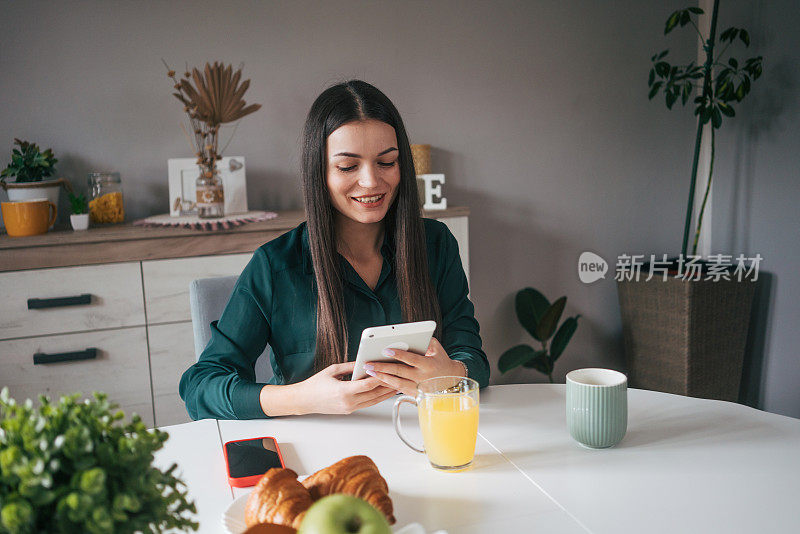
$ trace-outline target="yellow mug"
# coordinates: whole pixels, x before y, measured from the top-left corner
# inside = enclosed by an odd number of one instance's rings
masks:
[[[428,379],[417,384],[417,397],[403,396],[396,400],[393,411],[393,420],[396,432],[403,442],[415,451],[426,454],[431,465],[438,470],[454,472],[464,470],[470,467],[474,457],[479,419],[479,384],[470,378],[454,376],[445,376]],[[424,443],[424,448],[417,447],[405,437],[400,427],[399,410],[402,403],[416,404],[418,411],[418,417]]]
[[[21,237],[42,234],[46,233],[57,217],[57,207],[51,202],[46,199],[36,199],[24,201],[2,202],[0,205],[6,230],[10,237]]]

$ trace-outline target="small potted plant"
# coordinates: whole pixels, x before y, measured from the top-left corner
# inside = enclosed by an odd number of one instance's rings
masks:
[[[81,400],[79,394],[66,396],[54,403],[42,395],[36,408],[31,400],[19,403],[9,396],[8,387],[0,391],[0,533],[24,533],[65,532],[130,534],[144,532],[155,534],[174,530],[197,530],[198,524],[190,517],[197,512],[195,505],[188,500],[186,486],[175,474],[176,464],[165,471],[153,465],[154,452],[162,448],[169,435],[157,429],[149,430],[137,415],[125,421],[124,414],[101,393],[95,393],[91,399]]]
[[[71,207],[71,211],[70,220],[72,228],[77,231],[82,230],[87,230],[89,222],[88,206],[86,198],[83,194],[79,194],[69,193],[69,199]]]
[[[554,382],[553,378],[554,364],[563,352],[577,328],[580,315],[565,319],[558,328],[558,324],[568,299],[564,295],[551,304],[542,293],[532,288],[524,288],[517,293],[515,301],[516,314],[520,323],[531,336],[541,344],[541,349],[536,349],[524,343],[511,348],[501,355],[498,364],[501,373],[505,373],[518,366],[535,369],[547,375],[550,383]]]
[[[19,146],[12,150],[11,161],[5,169],[0,172],[0,185],[7,193],[10,201],[19,201],[46,198],[54,204],[58,206],[60,188],[63,184],[68,191],[72,189],[67,179],[44,180],[55,173],[54,165],[58,162],[50,148],[42,152],[37,144],[15,138],[14,144]],[[14,178],[13,183],[6,180]]]

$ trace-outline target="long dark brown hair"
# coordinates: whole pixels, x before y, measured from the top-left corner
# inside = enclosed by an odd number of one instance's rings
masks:
[[[392,102],[378,88],[359,80],[352,80],[327,88],[313,103],[305,123],[302,148],[302,181],[310,247],[315,276],[317,296],[316,350],[315,369],[319,370],[336,363],[346,362],[348,358],[348,336],[343,297],[343,278],[338,257],[333,207],[326,184],[326,150],[328,135],[348,122],[373,119],[394,127],[399,151],[400,180],[396,197],[384,220],[384,231],[393,236],[395,241],[394,270],[396,274],[398,294],[404,321],[434,320],[438,323],[435,336],[441,340],[441,314],[437,296],[429,276],[425,236],[417,190],[416,179],[409,142],[401,117]]]

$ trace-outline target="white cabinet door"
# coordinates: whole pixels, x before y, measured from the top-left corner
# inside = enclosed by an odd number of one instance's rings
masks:
[[[192,421],[178,393],[179,382],[182,375],[195,361],[192,322],[179,323],[148,326],[148,335],[150,352],[151,370],[156,425],[160,427]]]
[[[0,341],[0,387],[8,386],[12,396],[18,400],[35,399],[41,394],[56,398],[62,395],[80,392],[89,397],[93,391],[102,391],[108,394],[110,400],[118,403],[127,416],[137,412],[148,427],[152,427],[154,422],[150,384],[146,335],[144,326],[129,328],[91,332]],[[38,354],[37,360],[56,360],[79,357],[86,357],[92,354],[91,349],[95,349],[95,358],[36,364],[34,356]]]
[[[460,217],[452,217],[439,219],[442,223],[446,224],[458,242],[460,256],[464,270],[468,283],[470,278],[469,263],[469,250],[468,217],[462,216]]]
[[[5,339],[140,325],[145,325],[140,263],[136,262],[34,270],[0,273],[0,294],[3,300],[3,309],[0,315],[0,339]]]
[[[148,324],[153,324],[191,320],[189,301],[189,285],[193,279],[239,275],[251,258],[252,253],[162,260],[142,261],[142,271],[144,279],[145,302]]]

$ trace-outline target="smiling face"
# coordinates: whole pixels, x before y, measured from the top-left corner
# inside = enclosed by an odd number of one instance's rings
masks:
[[[333,205],[339,214],[354,221],[365,224],[377,223],[382,221],[395,198],[400,180],[399,155],[395,131],[393,127],[383,122],[372,119],[345,123],[329,135],[327,140],[326,159],[327,163],[326,184]]]

